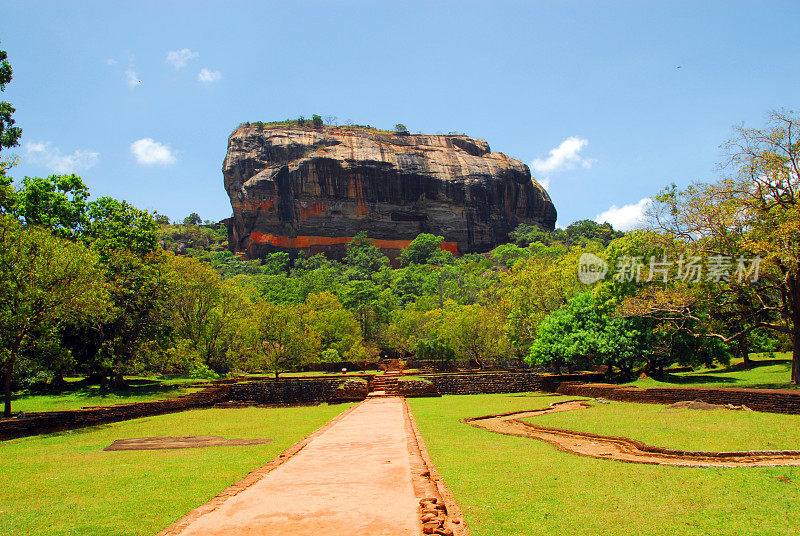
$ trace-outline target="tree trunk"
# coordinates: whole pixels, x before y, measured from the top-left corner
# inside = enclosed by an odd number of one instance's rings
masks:
[[[800,381],[800,329],[795,329],[792,335],[793,349],[791,381],[792,384],[797,385]]]
[[[9,362],[9,363],[4,375],[4,417],[11,417],[11,384],[13,365],[13,361]]]
[[[275,377],[274,379],[277,380],[275,381],[279,380],[279,371],[277,370],[274,371]]]
[[[59,369],[53,373],[55,374],[52,379],[50,384],[52,388],[57,389],[63,389],[65,385],[64,373],[63,369]]]
[[[743,364],[744,368],[748,369],[752,367],[752,362],[749,357],[749,345],[746,336],[743,336],[738,339],[738,353],[742,356],[743,360]]]

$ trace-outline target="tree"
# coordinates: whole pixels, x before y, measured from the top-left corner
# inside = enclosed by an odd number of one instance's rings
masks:
[[[86,366],[105,377],[109,376],[116,385],[122,384],[124,374],[139,365],[144,366],[143,360],[151,353],[163,349],[172,327],[166,305],[172,293],[165,264],[166,254],[158,245],[158,225],[150,214],[123,201],[103,197],[89,203],[89,223],[80,238],[99,254],[102,271],[108,283],[112,306],[102,321],[83,326],[76,326],[75,343],[93,350],[85,355]]]
[[[767,329],[787,334],[792,338],[793,350],[791,382],[800,383],[800,118],[787,110],[769,113],[767,125],[764,129],[737,128],[733,139],[725,145],[727,158],[721,169],[725,175],[715,183],[696,183],[683,190],[672,187],[657,195],[651,214],[652,224],[661,234],[661,239],[687,258],[694,256],[718,260],[728,271],[715,285],[702,285],[702,292],[690,285],[685,293],[673,288],[664,293],[648,289],[627,303],[626,313],[650,316],[669,323],[695,337],[712,337],[727,343],[737,341],[757,329]],[[723,331],[699,331],[694,329],[693,322],[708,326],[700,313],[704,310],[718,309],[721,303],[735,314]],[[753,272],[755,258],[759,269],[758,274]]]
[[[64,323],[89,318],[100,318],[108,307],[106,288],[99,270],[97,256],[82,245],[59,239],[47,230],[36,227],[23,228],[19,222],[9,216],[0,216],[0,361],[4,382],[5,405],[3,414],[9,417],[11,410],[11,383],[20,350],[33,342],[38,334],[50,331]]]
[[[415,237],[407,247],[401,252],[400,259],[402,265],[407,266],[413,264],[435,264],[440,265],[452,260],[452,253],[441,250],[441,246],[444,241],[444,237],[426,233],[422,233]]]
[[[322,349],[332,349],[340,356],[349,357],[354,346],[361,344],[362,340],[361,329],[353,313],[344,308],[338,298],[329,292],[323,292],[316,294],[309,294],[302,308],[302,314],[310,329],[319,335]]]
[[[97,200],[89,203],[88,209],[90,221],[83,235],[84,241],[91,244],[93,249],[99,252],[102,259],[115,250],[127,250],[140,257],[144,257],[158,249],[158,225],[150,214],[131,205],[125,201],[121,201],[108,197],[102,197]]]
[[[315,358],[320,346],[319,335],[313,332],[303,320],[298,307],[289,305],[278,305],[267,303],[259,303],[254,306],[250,344],[253,366],[273,372],[277,381],[280,372],[301,366]]]
[[[399,124],[395,124],[394,129],[395,132],[399,134],[408,132],[407,126],[401,123],[397,123]]]
[[[167,255],[166,260],[169,283],[174,292],[167,302],[174,315],[175,327],[178,336],[189,341],[196,351],[203,357],[204,363],[208,364],[216,360],[218,356],[214,355],[215,344],[220,332],[220,326],[215,314],[217,308],[221,303],[223,291],[221,278],[213,269],[193,258]]]
[[[512,356],[511,347],[506,336],[502,320],[502,315],[496,310],[477,304],[460,306],[452,303],[445,306],[439,330],[440,336],[457,355],[475,361],[481,366],[488,360]]]
[[[4,101],[0,101],[0,151],[4,148],[9,148],[17,146],[22,133],[22,129],[14,126],[15,122],[12,116],[16,110],[10,103]],[[7,52],[0,49],[0,92],[5,91],[5,87],[11,81],[13,72],[10,64],[7,59]]]
[[[506,314],[505,324],[512,344],[520,355],[525,355],[536,336],[539,323],[550,314],[567,304],[570,297],[584,287],[578,278],[577,269],[579,258],[583,250],[579,248],[567,249],[564,245],[559,244],[548,247],[540,243],[534,243],[526,250],[528,255],[514,262],[508,272],[500,274],[496,292],[500,307]],[[600,252],[599,246],[590,250]]]
[[[183,225],[194,225],[194,226],[202,224],[202,219],[197,212],[193,212],[183,220]]]
[[[32,177],[25,177],[20,188],[14,195],[13,213],[24,221],[26,225],[35,225],[49,228],[58,236],[75,240],[83,231],[88,223],[88,204],[89,190],[78,175],[52,175],[46,178]]]
[[[389,260],[373,243],[368,237],[366,232],[362,231],[357,234],[351,241],[347,243],[347,253],[344,260],[353,270],[352,279],[369,279],[372,274],[389,265]]]
[[[620,368],[626,376],[630,376],[634,366],[645,361],[649,346],[648,330],[642,325],[642,320],[617,318],[614,314],[614,307],[604,303],[596,298],[591,291],[584,291],[570,298],[565,307],[558,309],[546,317],[538,328],[537,335],[526,358],[529,363],[535,365],[552,365],[557,371],[563,366],[582,368],[593,368],[603,364]]]
[[[312,118],[312,124],[314,129],[322,129],[324,125],[324,124],[323,120],[321,116],[313,113]]]
[[[610,223],[605,222],[600,224],[592,220],[579,220],[569,225],[565,230],[570,245],[580,245],[587,241],[594,241],[602,243],[603,246],[608,246],[611,241],[624,235],[622,231],[615,231]]]

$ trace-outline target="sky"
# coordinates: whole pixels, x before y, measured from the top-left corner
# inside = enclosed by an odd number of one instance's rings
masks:
[[[682,186],[719,177],[720,145],[731,137],[734,125],[762,126],[769,109],[800,109],[800,1],[484,1],[280,1],[45,2],[0,0],[0,48],[7,51],[15,76],[0,98],[17,107],[14,117],[23,131],[21,145],[14,149],[21,163],[9,173],[16,178],[74,172],[82,177],[94,196],[110,195],[179,220],[194,211],[204,219],[219,220],[232,214],[221,171],[229,134],[242,122],[279,120],[317,114],[388,129],[401,122],[415,133],[463,132],[488,141],[493,150],[525,162],[554,199],[560,227],[581,219],[608,221],[625,231],[638,225],[651,197],[672,183]]]

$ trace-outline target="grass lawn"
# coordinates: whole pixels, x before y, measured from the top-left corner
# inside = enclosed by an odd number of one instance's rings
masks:
[[[757,354],[751,355],[755,365],[752,369],[743,369],[741,360],[733,360],[730,366],[722,366],[683,373],[668,374],[661,382],[651,378],[639,379],[629,384],[641,387],[726,387],[751,388],[793,389],[798,387],[790,384],[791,374],[791,353],[776,353],[774,358]]]
[[[711,411],[692,409],[669,409],[663,405],[612,401],[608,404],[595,404],[594,408],[532,417],[526,420],[534,424],[597,434],[637,439],[649,445],[686,450],[709,450],[714,451],[800,449],[800,415],[787,415],[757,412],[719,410]]]
[[[67,384],[61,391],[54,393],[22,391],[15,393],[12,398],[12,411],[16,413],[21,411],[30,412],[73,410],[88,406],[112,405],[121,403],[149,401],[175,397],[197,391],[201,387],[193,387],[194,384],[205,383],[202,379],[183,377],[166,378],[146,377],[126,377],[128,388],[101,389],[99,385],[80,385],[75,377],[68,379]]]
[[[140,419],[98,427],[8,441],[0,443],[0,498],[0,534],[9,535],[151,536],[246,475],[250,471],[266,463],[283,450],[325,423],[350,405],[344,404],[281,408],[204,409]],[[101,450],[117,439],[164,435],[178,436],[199,435],[216,435],[232,438],[273,438],[274,442],[264,445],[173,450],[105,452]]]
[[[540,408],[565,397],[497,395],[473,395],[408,399],[432,458],[463,510],[472,536],[557,535],[581,536],[628,535],[690,536],[777,535],[796,534],[800,519],[800,468],[735,468],[723,469],[667,467],[626,463],[583,457],[561,452],[543,441],[496,434],[457,422],[464,417]]]

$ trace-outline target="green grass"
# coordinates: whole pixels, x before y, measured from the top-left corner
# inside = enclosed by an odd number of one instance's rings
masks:
[[[101,389],[99,385],[87,385],[79,384],[76,378],[69,378],[66,386],[58,392],[48,393],[25,391],[14,393],[12,400],[12,411],[16,413],[21,411],[30,412],[73,410],[88,406],[101,406],[123,403],[148,401],[172,398],[199,390],[194,384],[205,383],[202,379],[183,377],[165,378],[147,377],[126,377],[127,388]]]
[[[598,404],[588,409],[537,416],[525,420],[534,424],[570,430],[637,439],[649,445],[685,450],[709,450],[714,451],[800,449],[800,416],[745,411],[681,409],[668,409],[665,405],[645,404],[612,401],[608,404]]]
[[[129,536],[154,534],[243,477],[250,471],[266,463],[287,447],[301,439],[345,409],[349,405],[323,405],[310,407],[274,408],[206,409],[139,419],[105,426],[15,440],[0,443],[0,480],[2,484],[0,508],[0,535],[58,535]],[[273,442],[265,445],[150,451],[127,451],[105,452],[101,450],[117,439],[164,435],[216,435],[232,438],[273,438]]]
[[[474,395],[408,399],[432,458],[463,510],[472,536],[558,535],[581,536],[629,535],[658,536],[781,535],[796,534],[800,519],[800,468],[738,468],[728,469],[667,467],[625,463],[584,457],[562,452],[542,441],[496,434],[457,422],[462,417],[539,408],[564,397],[522,397],[510,395]]]
[[[629,384],[641,387],[714,387],[759,388],[782,389],[798,388],[790,384],[791,374],[791,353],[776,353],[774,358],[763,355],[753,354],[754,367],[750,369],[743,369],[741,360],[734,360],[730,366],[721,366],[684,373],[667,374],[661,381],[651,378],[639,379]]]

